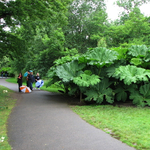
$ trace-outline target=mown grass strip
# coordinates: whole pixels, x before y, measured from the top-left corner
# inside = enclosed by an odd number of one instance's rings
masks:
[[[0,150],[11,150],[11,147],[8,142],[7,129],[7,121],[12,109],[15,105],[16,100],[12,99],[11,97],[12,91],[5,87],[1,86],[0,87]]]
[[[116,138],[129,145],[130,146],[140,150],[146,150],[150,149],[150,118],[149,116],[150,112],[150,108],[131,107],[127,107],[123,106],[122,107],[114,106],[105,106],[99,105],[101,106],[92,105],[94,106],[77,106],[71,107],[74,112],[78,114],[81,118],[90,124],[100,129],[101,129]]]

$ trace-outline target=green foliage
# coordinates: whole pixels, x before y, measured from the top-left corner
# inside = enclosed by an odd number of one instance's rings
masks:
[[[143,81],[148,81],[150,76],[150,71],[147,70],[142,68],[139,68],[135,66],[128,65],[126,66],[121,66],[118,68],[117,68],[115,73],[114,76],[118,78],[119,77],[121,81],[123,80],[125,84],[129,85],[133,83],[138,83],[140,80],[140,82]]]
[[[136,65],[144,65],[142,60],[139,64],[139,59],[143,59],[147,53],[143,53],[142,57],[138,58],[139,55],[135,55],[132,49],[123,48],[123,52],[121,52],[121,47],[111,50],[101,47],[97,47],[93,49],[89,49],[85,54],[69,57],[68,56],[58,60],[54,66],[49,70],[48,75],[50,78],[49,85],[56,83],[62,84],[64,86],[65,90],[69,95],[79,96],[81,92],[85,96],[84,101],[94,101],[99,104],[104,102],[113,103],[115,100],[124,102],[129,99],[134,99],[133,102],[134,104],[143,106],[142,102],[136,102],[135,94],[138,100],[142,95],[142,91],[139,97],[138,91],[144,87],[139,88],[144,82],[148,82],[150,77],[150,71],[146,69],[141,67],[137,67],[133,65],[129,65],[129,62],[133,62]],[[137,48],[142,47],[145,49],[145,46],[137,46]],[[148,106],[148,100],[146,104]],[[142,51],[140,49],[139,53]],[[119,52],[119,57],[117,57]]]
[[[85,66],[85,64],[78,64],[78,62],[76,61],[71,61],[73,62],[69,62],[62,65],[56,67],[56,73],[59,78],[62,79],[63,82],[66,82],[73,81],[74,77],[75,77],[81,74],[83,72],[81,71]]]
[[[121,59],[125,59],[127,56],[128,49],[127,48],[119,47],[114,47],[116,48],[111,48],[111,50],[113,50],[117,52],[119,54],[117,56],[119,60]]]
[[[117,101],[121,101],[121,99],[124,103],[127,99],[127,94],[126,89],[125,89],[121,86],[120,86],[115,90],[116,96]]]
[[[51,17],[51,20],[57,15],[59,21],[66,20],[64,17],[59,17],[62,16],[60,12],[65,12],[66,8],[64,7],[67,3],[60,2],[59,0],[55,3],[51,3],[51,1],[44,1],[46,0],[40,1],[32,0],[24,1],[16,0],[14,1],[6,1],[0,2],[1,9],[0,10],[0,17],[5,21],[1,22],[0,29],[1,34],[0,39],[2,41],[0,44],[0,57],[2,57],[6,55],[10,56],[13,58],[19,56],[20,58],[23,53],[23,50],[26,50],[26,41],[21,37],[17,35],[15,29],[17,29],[17,25],[27,27],[28,35],[35,29],[35,26],[33,26],[33,22],[39,19],[42,21],[50,17]],[[11,32],[14,32],[14,34],[4,30],[5,27],[10,27]],[[13,55],[12,57],[12,53],[16,53]]]
[[[132,45],[129,49],[128,55],[132,55],[132,56],[140,58],[138,57],[145,57],[150,50],[148,49],[146,45]]]
[[[128,12],[132,11],[134,8],[139,7],[143,4],[148,2],[148,0],[127,0],[121,1],[123,0],[117,0],[116,3],[118,6],[123,8]]]
[[[7,150],[11,150],[11,147],[8,142],[7,129],[7,124],[9,116],[12,111],[11,111],[14,106],[15,106],[16,100],[12,99],[11,95],[9,95],[13,92],[11,90],[7,88],[0,85],[0,149],[3,150],[3,149]],[[2,142],[1,140],[3,136],[5,138]]]
[[[81,0],[74,0],[76,1],[71,1],[71,3],[68,8],[68,14],[67,12],[68,20],[68,24],[67,26],[63,28],[64,34],[65,32],[66,43],[66,47],[70,49],[75,48],[77,49],[79,53],[85,53],[89,47],[97,47],[98,43],[98,42],[102,43],[98,46],[102,46],[101,47],[105,45],[105,41],[99,41],[103,37],[107,28],[105,22],[106,24],[107,13],[106,15],[105,6],[104,0],[93,0],[89,1]]]
[[[131,60],[129,60],[131,64],[133,64],[137,66],[139,66],[146,69],[149,68],[150,62],[149,64],[150,58],[150,51],[149,47],[148,47],[145,45],[134,45],[130,47],[128,52],[128,56],[131,57]]]
[[[73,79],[73,82],[79,86],[84,87],[89,87],[90,85],[94,85],[100,82],[99,76],[92,74],[94,75],[83,74],[79,74],[81,75]]]
[[[102,67],[106,65],[112,64],[114,60],[117,60],[117,57],[118,53],[114,51],[107,49],[103,47],[97,47],[92,50],[87,51],[87,53],[85,54],[87,61],[88,59],[88,64],[91,65],[96,65],[98,67]]]
[[[121,82],[120,81],[118,85],[117,85],[115,90],[114,91],[116,95],[116,99],[117,101],[121,101],[126,102],[127,99],[129,99],[129,95],[131,94],[128,94],[132,92],[133,93],[137,91],[137,85],[136,84],[126,85]]]
[[[132,58],[130,62],[132,64],[136,66],[138,66],[142,64],[142,62],[143,64],[142,59],[138,58]]]
[[[61,65],[65,63],[70,62],[74,59],[73,58],[80,56],[77,54],[77,55],[70,57],[72,56],[67,56],[61,57],[61,58],[54,61],[54,62],[56,66]]]
[[[112,66],[107,67],[106,70],[106,74],[110,79],[110,77],[114,77],[118,79],[115,75],[116,68],[119,68],[121,66],[125,66],[126,64],[126,62],[124,61],[116,61],[116,63],[111,65]]]
[[[133,104],[137,104],[136,105],[144,107],[146,105],[150,106],[150,84],[144,84],[146,85],[142,85],[139,90],[140,91],[135,91],[131,93],[130,98],[131,99],[133,99]]]
[[[101,38],[98,42],[97,47],[107,47],[106,40],[105,38]]]
[[[90,101],[92,100],[96,101],[96,103],[100,104],[105,100],[109,103],[113,103],[114,101],[114,94],[112,89],[108,87],[113,83],[109,81],[108,78],[103,78],[105,79],[101,80],[101,82],[94,86],[90,87],[90,89],[87,89],[84,94],[88,97],[85,98],[86,101]]]
[[[146,45],[150,45],[149,39],[150,33],[149,18],[144,16],[140,11],[140,9],[136,7],[137,8],[131,8],[128,13],[126,13],[122,14],[120,19],[117,24],[113,23],[110,25],[107,34],[107,45],[110,47],[116,47],[121,46],[121,47],[129,45],[140,45],[144,44]],[[125,8],[126,7],[128,2],[126,1],[127,2],[122,1],[122,2]],[[128,43],[127,45],[125,44]],[[127,8],[126,9],[127,11]]]

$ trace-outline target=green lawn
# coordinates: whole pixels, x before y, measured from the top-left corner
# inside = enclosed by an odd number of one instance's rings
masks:
[[[2,86],[0,86],[0,150],[11,150],[11,146],[8,144],[7,129],[7,120],[10,114],[12,109],[15,105],[16,100],[12,99],[11,96],[12,91]],[[3,90],[7,90],[7,92],[5,93],[3,93]]]
[[[116,138],[129,145],[130,146],[140,150],[150,150],[150,118],[149,116],[150,112],[150,108],[131,107],[127,107],[123,106],[122,107],[106,105],[94,105],[90,106],[77,106],[71,107],[74,112],[76,113],[84,120],[97,128],[101,129]]]

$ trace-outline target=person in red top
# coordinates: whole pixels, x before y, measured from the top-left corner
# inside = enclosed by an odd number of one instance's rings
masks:
[[[19,73],[19,76],[17,77],[18,81],[17,81],[19,89],[19,93],[20,91],[21,93],[20,86],[22,86],[22,77],[23,79],[22,73]]]

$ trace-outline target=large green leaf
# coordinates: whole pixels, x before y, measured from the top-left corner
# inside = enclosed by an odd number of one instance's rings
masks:
[[[129,50],[128,54],[133,56],[136,57],[144,57],[148,54],[147,53],[149,50],[146,45],[132,45],[129,49]]]
[[[134,104],[144,107],[146,105],[150,106],[150,84],[144,84],[146,85],[142,85],[140,88],[140,90],[135,92],[136,91],[132,92],[131,91],[130,99],[133,99],[133,104]]]
[[[146,84],[140,87],[140,93],[146,98],[150,98],[150,84]]]
[[[78,76],[83,72],[81,71],[85,66],[85,64],[78,64],[78,62],[76,61],[71,61],[73,62],[69,62],[62,65],[56,67],[56,73],[59,78],[62,79],[63,82],[67,82],[72,81],[74,77]]]
[[[125,102],[127,100],[128,96],[128,94],[126,93],[131,92],[129,93],[133,92],[134,93],[137,89],[137,88],[136,84],[126,85],[122,83],[120,83],[116,86],[116,90],[113,92],[115,92],[117,101],[121,101]]]
[[[120,65],[125,63],[118,62],[114,64],[113,64],[110,66],[106,68],[106,72],[109,78],[110,77],[116,77],[114,75],[116,68],[119,68],[119,66],[122,66]]]
[[[116,96],[117,101],[121,101],[121,99],[124,103],[126,101],[127,97],[127,93],[126,89],[125,89],[121,86],[120,86],[115,90]]]
[[[48,71],[47,73],[47,77],[52,78],[56,75],[56,71],[55,73],[56,67],[52,66]]]
[[[126,58],[126,54],[128,50],[127,48],[118,47],[112,47],[114,48],[110,48],[118,53],[118,56],[117,56],[119,60],[122,59]]]
[[[142,59],[140,58],[132,58],[130,62],[132,62],[130,63],[136,66],[138,66],[142,64]]]
[[[134,92],[136,93],[132,93],[130,96],[130,99],[133,99],[133,104],[144,107],[146,104],[147,103],[144,103],[145,100],[143,96],[139,94],[141,93],[137,92]]]
[[[120,66],[120,67],[116,69],[114,76],[118,78],[119,76],[120,80],[123,80],[125,84],[129,85],[133,83],[137,83],[139,81],[147,81],[150,79],[147,77],[150,77],[150,72],[148,70],[141,68],[139,68],[135,66],[126,65],[128,66]]]
[[[113,83],[111,82],[106,78],[104,78],[101,82],[94,86],[92,87],[94,88],[89,89],[84,93],[87,97],[86,96],[85,100],[89,101],[93,100],[97,102],[95,103],[101,104],[105,98],[107,102],[112,103],[114,102],[114,94],[112,89],[108,87]]]
[[[73,82],[79,86],[84,87],[89,87],[90,85],[94,85],[100,82],[99,76],[93,74],[93,75],[84,74],[80,74],[80,76],[79,77],[75,77],[73,80]]]
[[[114,51],[107,49],[103,47],[96,47],[98,48],[94,48],[94,49],[87,52],[86,55],[86,59],[88,60],[88,64],[93,65],[99,66],[102,67],[108,64],[113,64],[114,62],[115,59],[116,61],[118,53]]]

